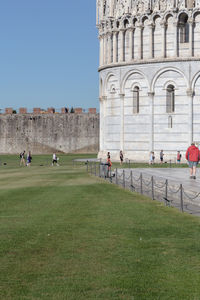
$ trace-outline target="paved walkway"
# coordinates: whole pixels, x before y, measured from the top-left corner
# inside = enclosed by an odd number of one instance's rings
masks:
[[[190,191],[192,192],[199,193],[200,191],[200,169],[197,169],[197,173],[196,180],[192,179],[189,178],[189,168],[143,168],[139,169],[132,169],[136,175],[137,172],[138,174],[142,173],[147,175],[156,177],[156,178],[165,180],[168,179],[169,183],[174,185],[178,185],[182,184],[185,189]]]
[[[122,180],[123,176],[122,177],[123,170],[125,173],[125,178],[127,189],[130,185],[130,176],[131,170],[133,175],[133,186],[136,192],[140,192],[141,188],[141,182],[139,178],[142,172],[142,177],[143,193],[151,197],[152,197],[152,189],[151,178],[153,175],[154,181],[153,187],[155,199],[163,201],[166,194],[165,184],[168,179],[167,196],[168,200],[172,203],[170,204],[180,209],[181,208],[180,183],[183,187],[182,200],[183,198],[183,210],[188,213],[200,216],[200,168],[197,172],[197,180],[190,179],[189,172],[189,168],[137,168],[135,169],[118,169],[118,174],[119,182],[121,179],[121,184],[123,184]]]

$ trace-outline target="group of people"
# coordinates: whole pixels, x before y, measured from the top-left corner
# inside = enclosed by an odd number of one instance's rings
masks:
[[[22,165],[30,167],[31,166],[32,156],[30,151],[29,150],[26,156],[26,152],[24,149],[24,151],[20,153],[20,166],[22,166]],[[53,153],[52,161],[52,165],[53,167],[55,163],[58,167],[59,166],[58,162],[59,158],[57,157],[56,153]]]
[[[27,155],[26,155],[26,151],[24,149],[24,151],[20,153],[20,166],[22,165],[30,167],[31,165],[32,158],[31,153],[32,152],[28,151]],[[25,155],[26,157],[25,159]]]
[[[150,154],[149,160],[149,164],[151,164],[151,165],[155,163],[155,156],[154,151],[151,151]],[[177,150],[176,163],[178,164],[182,163],[181,162],[182,155],[179,150],[178,152]],[[164,160],[164,153],[162,149],[160,152],[160,163],[163,164]]]
[[[199,148],[195,145],[195,142],[192,142],[190,147],[188,147],[185,157],[188,162],[188,163],[190,170],[190,179],[196,179],[196,170],[198,163],[200,160],[200,152]],[[155,160],[155,155],[153,151],[151,151],[150,154],[149,164],[154,164]],[[182,155],[180,151],[177,151],[176,161],[178,165],[179,164],[181,163]],[[110,152],[108,152],[107,155],[107,160],[108,168],[110,171],[110,169],[112,165],[111,161]],[[124,158],[124,156],[122,151],[121,149],[119,155],[120,161],[120,165],[122,165]],[[164,153],[162,149],[160,152],[160,163],[163,164],[164,160]]]

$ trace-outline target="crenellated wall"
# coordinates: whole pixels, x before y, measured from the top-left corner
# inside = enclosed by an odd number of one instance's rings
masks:
[[[43,114],[39,113],[35,114],[31,113],[32,114],[23,113],[25,114],[4,114],[0,115],[0,153],[7,153],[12,154],[19,153],[24,150],[37,154],[57,152],[69,153],[76,152],[89,153],[98,152],[99,146],[99,114],[94,113],[89,113],[47,113]]]

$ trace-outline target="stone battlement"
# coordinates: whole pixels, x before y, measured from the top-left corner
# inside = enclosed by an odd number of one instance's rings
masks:
[[[28,109],[24,107],[19,108],[18,112],[14,109],[10,107],[5,109],[3,113],[4,114],[29,114],[27,113],[36,114],[65,114],[70,113],[81,114],[83,113],[96,114],[97,112],[96,108],[90,108],[86,110],[82,108],[71,108],[71,109],[64,107],[58,111],[57,112],[55,108],[51,107],[46,110],[39,108],[33,108],[33,110],[32,112],[28,112]]]

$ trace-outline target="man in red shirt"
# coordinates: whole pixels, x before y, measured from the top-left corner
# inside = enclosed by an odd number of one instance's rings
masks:
[[[198,148],[196,147],[194,141],[189,148],[187,150],[186,155],[186,159],[188,160],[190,171],[190,178],[195,179],[196,179],[196,168],[198,163],[200,159],[200,152]]]

